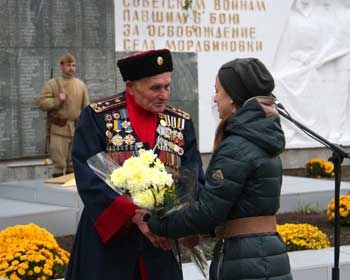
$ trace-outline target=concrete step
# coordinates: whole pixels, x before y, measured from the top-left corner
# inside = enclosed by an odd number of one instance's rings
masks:
[[[62,185],[44,183],[45,179],[37,179],[31,180],[4,182],[0,184],[0,196],[1,200],[0,207],[0,230],[12,225],[34,223],[44,227],[56,236],[61,236],[75,234],[83,206],[79,196],[75,187],[62,187]]]
[[[304,280],[308,279],[313,280],[334,280],[332,277],[332,268],[334,267],[333,256],[334,248],[327,248],[327,249],[292,252],[288,253],[290,259],[292,275],[294,280]],[[339,280],[346,280],[349,278],[350,270],[350,246],[343,246],[340,248],[339,269]],[[199,272],[193,263],[184,263],[182,266],[184,280],[206,280]],[[210,261],[207,262],[210,266]],[[65,279],[57,279],[61,280]]]
[[[330,179],[318,179],[302,177],[290,176],[283,176],[283,180],[281,192],[280,206],[279,213],[297,211],[307,208],[327,209],[328,204],[330,200],[334,197],[334,193],[335,187],[334,180]],[[341,183],[341,187],[340,194],[346,194],[350,193],[350,181],[342,181]]]
[[[36,179],[34,180],[13,181],[5,182],[0,184],[0,197],[5,198],[24,201],[36,203],[42,203],[63,206],[75,208],[79,208],[81,203],[76,187],[64,187],[60,184],[45,183],[45,179]]]
[[[334,248],[334,247],[317,250],[307,250],[303,251],[291,252],[289,254],[293,276],[295,280],[313,279],[322,280],[330,280],[334,279],[332,276],[332,268],[334,268]],[[350,271],[350,246],[340,246],[339,263],[339,280],[349,279]]]
[[[64,235],[74,234],[83,206],[77,191],[76,187],[64,187],[59,184],[45,183],[45,179],[37,179],[33,180],[13,181],[0,183],[0,198],[12,201],[17,201],[17,205],[23,201],[24,205],[23,209],[28,209],[28,202],[35,209],[40,208],[42,211],[34,212],[26,216],[25,212],[20,211],[21,207],[17,207],[19,214],[9,210],[5,204],[0,204],[0,211],[2,214],[2,223],[0,220],[0,229],[10,225],[10,220],[13,225],[23,221],[31,222],[40,220],[42,216],[47,217],[52,216],[51,223],[49,219],[44,218],[46,227],[57,236]],[[279,213],[295,211],[299,211],[305,207],[317,205],[318,209],[326,209],[329,202],[334,196],[334,192],[333,181],[288,176],[284,176],[281,195],[281,205]],[[68,223],[74,223],[74,227],[62,225],[62,230],[57,230],[58,225],[54,215],[56,215],[53,207],[64,207],[56,210],[62,215],[68,214],[67,218]],[[341,193],[350,193],[350,182],[342,182],[341,187]],[[46,209],[43,205],[47,205]],[[26,217],[25,220],[22,216]]]
[[[13,181],[17,181],[41,178],[50,178],[53,172],[53,168],[52,161],[48,158],[42,158],[38,159],[24,159],[16,160],[0,161],[0,176],[1,182]]]
[[[50,231],[53,235],[58,236],[73,234],[76,232],[77,218],[77,210],[73,208],[40,203],[34,203],[22,201],[0,198],[0,231],[10,226],[21,224],[25,224],[34,223]]]
[[[35,223],[47,229],[56,236],[61,236],[75,234],[80,215],[83,207],[82,203],[75,187],[64,187],[59,184],[51,184],[45,183],[45,179],[37,179],[33,180],[11,181],[0,183],[0,230],[18,224],[22,224]],[[321,209],[325,209],[330,199],[334,197],[334,183],[332,180],[314,179],[288,176],[284,176],[282,188],[280,212],[298,211],[303,207],[311,203],[315,203]],[[294,280],[314,279],[323,280],[331,280],[331,272],[333,265],[333,248],[328,248],[321,250],[309,250],[289,253],[290,257]],[[340,257],[340,280],[345,280],[345,274],[348,278],[350,271],[350,246],[342,246]],[[192,264],[184,264],[183,268],[184,272],[185,280],[198,280],[203,279],[196,269]],[[350,182],[341,182],[341,193],[350,193]]]
[[[334,247],[316,250],[310,250],[291,252],[288,253],[290,260],[291,267],[293,278],[295,280],[304,280],[308,279],[313,280],[332,280],[332,269],[334,266]],[[339,280],[345,280],[349,279],[350,271],[350,245],[348,246],[341,246],[339,258]],[[185,263],[183,266],[184,280],[205,280],[194,265],[191,263]],[[208,263],[210,266],[210,261]]]

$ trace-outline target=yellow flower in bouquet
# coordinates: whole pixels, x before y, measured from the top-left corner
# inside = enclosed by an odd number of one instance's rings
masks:
[[[339,208],[340,224],[345,225],[350,225],[350,195],[340,195],[339,198]],[[335,216],[335,201],[333,197],[329,203],[327,208],[327,212],[328,220],[332,222],[334,222]]]
[[[23,279],[27,280],[46,279],[54,279],[61,278],[64,276],[69,257],[69,253],[63,249],[61,249],[52,234],[46,230],[34,224],[29,224],[27,225],[18,225],[11,227],[9,227],[0,232],[0,277],[12,280],[19,280]]]
[[[120,191],[130,196],[135,204],[143,208],[152,209],[163,204],[165,193],[173,188],[173,182],[172,174],[168,173],[164,165],[152,150],[141,150],[139,152],[139,156],[127,159],[122,166],[111,172],[110,179],[116,191]]]

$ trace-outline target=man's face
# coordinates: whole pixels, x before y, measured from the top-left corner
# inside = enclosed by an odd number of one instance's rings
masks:
[[[170,94],[171,72],[166,72],[153,76],[144,78],[140,80],[136,81],[127,81],[126,85],[130,94],[134,96],[136,102],[139,106],[148,111],[156,113],[162,112],[166,107]]]
[[[72,76],[75,74],[76,70],[76,63],[74,62],[65,62],[60,64],[61,70],[65,75]]]

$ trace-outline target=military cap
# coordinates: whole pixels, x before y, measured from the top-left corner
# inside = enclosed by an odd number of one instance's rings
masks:
[[[62,64],[65,63],[69,63],[76,62],[76,60],[74,56],[71,53],[67,52],[65,53],[61,56],[59,61],[61,65]]]
[[[118,66],[124,81],[130,80],[131,81],[138,80],[147,77],[152,76],[166,72],[171,72],[173,69],[172,59],[170,51],[167,49],[159,49],[157,50],[151,50],[140,52],[134,54],[118,60],[117,65]]]

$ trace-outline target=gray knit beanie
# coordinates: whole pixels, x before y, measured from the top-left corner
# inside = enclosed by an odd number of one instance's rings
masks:
[[[218,76],[221,83],[226,92],[230,95],[231,98],[239,104],[243,104],[248,99],[255,96],[269,96],[274,88],[275,86],[273,77],[263,63],[259,60],[255,58],[239,58],[226,63],[219,69]]]

